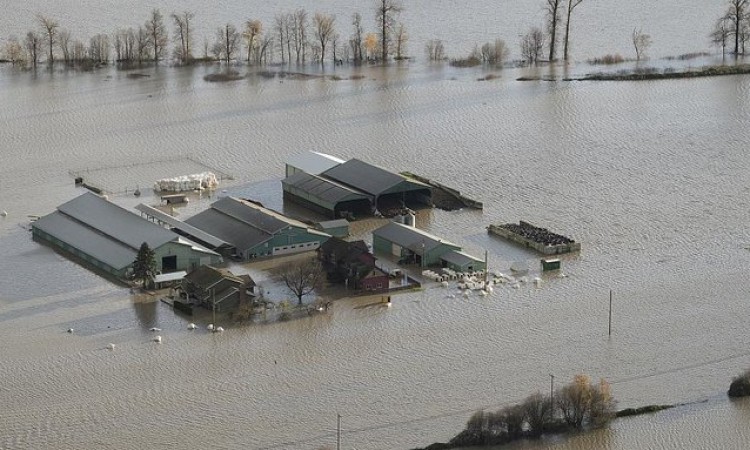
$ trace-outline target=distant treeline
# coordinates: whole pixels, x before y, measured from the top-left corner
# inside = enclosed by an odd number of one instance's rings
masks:
[[[354,13],[343,26],[335,16],[318,12],[311,15],[304,9],[277,14],[271,24],[250,18],[240,25],[229,23],[218,26],[213,38],[205,37],[198,43],[193,31],[196,15],[193,11],[173,12],[167,17],[158,9],[152,10],[142,25],[117,29],[108,34],[100,33],[86,39],[76,38],[54,18],[41,14],[36,16],[36,26],[28,31],[23,38],[12,36],[6,40],[2,53],[7,61],[15,65],[36,68],[41,61],[53,66],[56,60],[71,66],[107,64],[113,62],[127,66],[165,62],[172,64],[185,65],[208,61],[231,63],[245,62],[252,65],[285,64],[324,63],[327,59],[335,64],[373,62],[407,59],[407,46],[409,39],[406,26],[398,20],[403,7],[399,0],[372,0],[375,26],[367,32],[361,13]],[[544,49],[548,50],[549,60],[555,60],[558,47],[562,46],[564,60],[568,61],[573,12],[585,0],[544,0],[546,30],[534,26],[519,42],[522,60],[531,65],[541,60]],[[455,61],[456,66],[468,66],[480,63],[501,65],[509,56],[510,50],[504,41],[498,39],[476,47],[467,58]],[[447,60],[443,40],[434,39],[427,42],[424,50],[429,61]]]
[[[35,26],[23,37],[9,36],[0,52],[0,60],[19,66],[35,68],[42,60],[51,66],[58,60],[70,66],[94,66],[114,62],[127,67],[164,62],[178,65],[222,61],[227,64],[245,62],[250,65],[324,63],[329,60],[333,64],[375,62],[409,59],[407,48],[409,37],[406,26],[398,19],[403,8],[400,0],[370,0],[372,4],[372,26],[368,31],[362,15],[358,12],[342,21],[334,15],[318,12],[311,14],[304,9],[278,13],[269,24],[250,17],[240,25],[229,23],[218,26],[213,37],[203,37],[199,40],[194,34],[194,21],[198,19],[193,11],[173,12],[166,17],[159,9],[153,9],[142,25],[120,28],[85,38],[75,37],[55,19],[43,14],[36,15]],[[538,0],[542,2],[543,26],[530,28],[519,40],[520,63],[528,65],[570,59],[570,45],[576,9],[586,0]],[[725,54],[730,51],[735,55],[744,55],[746,45],[750,38],[750,0],[720,0],[727,4],[726,12],[717,20],[709,40]],[[500,38],[476,46],[467,57],[452,60],[452,66],[463,67],[485,64],[502,66],[510,55],[510,46]],[[630,37],[636,60],[645,59],[652,42],[651,36],[635,26]],[[441,39],[432,39],[425,43],[424,51],[429,61],[447,60],[445,44]],[[617,54],[593,59],[617,64],[626,59]]]
[[[351,34],[345,39],[337,30],[336,16],[317,12],[311,16],[304,8],[276,15],[272,23],[264,23],[256,19],[248,19],[240,26],[230,23],[219,26],[213,39],[205,38],[197,44],[194,29],[195,13],[191,11],[173,12],[167,17],[158,9],[153,9],[143,24],[136,27],[118,28],[110,34],[100,33],[86,39],[76,38],[54,18],[41,14],[36,16],[36,26],[21,39],[12,35],[1,49],[4,60],[12,64],[35,68],[42,61],[52,66],[57,60],[71,66],[106,64],[113,62],[129,66],[148,63],[157,64],[164,61],[173,64],[186,65],[207,61],[222,61],[226,63],[245,62],[252,65],[264,65],[277,62],[303,64],[310,62],[324,63],[328,58],[338,64],[348,61],[359,63],[366,61],[386,61],[390,58],[404,59],[408,37],[405,26],[397,20],[402,8],[398,0],[372,0],[375,23],[373,32],[366,32],[361,13],[355,13],[350,19]]]

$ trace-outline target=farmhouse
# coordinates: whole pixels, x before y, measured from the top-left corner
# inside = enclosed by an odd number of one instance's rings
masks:
[[[254,296],[256,284],[249,275],[238,276],[226,269],[222,269],[209,266],[203,266],[187,274],[182,280],[181,288],[189,300],[193,300],[204,307],[213,308],[215,304],[216,312],[232,310],[241,303]]]
[[[59,206],[56,211],[41,218],[32,224],[33,239],[46,243],[56,249],[73,256],[94,268],[121,279],[126,279],[132,270],[132,266],[141,244],[145,242],[154,251],[158,273],[193,270],[201,265],[222,263],[222,257],[217,253],[171,231],[154,224],[95,194],[88,192]]]

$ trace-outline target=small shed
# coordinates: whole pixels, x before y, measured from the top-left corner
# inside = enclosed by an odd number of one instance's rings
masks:
[[[443,266],[459,272],[472,272],[486,269],[486,262],[469,254],[459,251],[454,250],[444,254],[439,258],[443,261]]]
[[[394,222],[389,223],[373,231],[373,246],[375,251],[400,258],[399,263],[415,263],[425,267],[442,265],[441,256],[451,251],[460,251],[461,247],[457,245],[419,229]]]
[[[345,219],[337,219],[339,220],[334,220],[319,222],[316,227],[319,230],[327,234],[331,235],[335,237],[343,238],[349,236],[349,222]]]

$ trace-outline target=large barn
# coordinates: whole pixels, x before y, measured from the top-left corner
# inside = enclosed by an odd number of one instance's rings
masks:
[[[262,257],[283,255],[315,250],[324,242],[329,239],[330,235],[314,229],[306,224],[290,218],[253,202],[232,197],[225,197],[211,204],[210,208],[186,220],[186,223],[230,244],[234,249],[236,257],[246,260]]]
[[[341,162],[336,158],[313,152],[296,157],[287,164],[287,178],[282,181],[285,199],[299,203],[311,209],[334,218],[369,215],[377,210],[382,211],[416,205],[430,205],[432,192],[428,185],[357,159]]]
[[[219,264],[223,262],[222,257],[217,253],[162,227],[150,222],[95,194],[88,192],[59,206],[56,211],[41,218],[32,224],[33,237],[63,252],[74,256],[88,265],[115,277],[125,279],[130,273],[140,246],[145,242],[154,252],[158,272],[188,271],[207,264]]]

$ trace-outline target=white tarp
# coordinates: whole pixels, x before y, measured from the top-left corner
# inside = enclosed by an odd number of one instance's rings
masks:
[[[179,192],[206,189],[215,189],[218,185],[218,181],[216,175],[211,172],[204,172],[202,173],[187,175],[171,178],[162,179],[155,182],[154,187],[154,191],[165,192]]]

